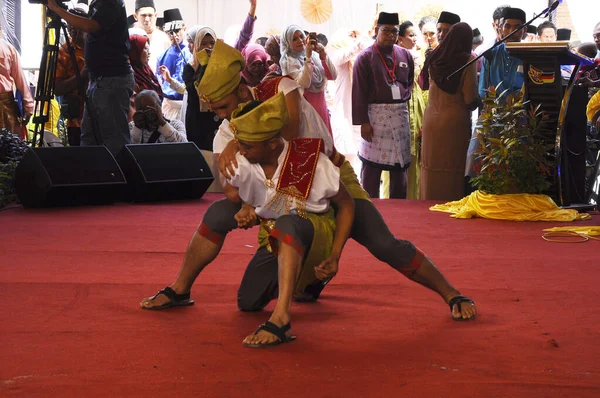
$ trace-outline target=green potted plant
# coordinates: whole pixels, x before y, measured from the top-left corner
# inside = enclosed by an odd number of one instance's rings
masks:
[[[537,194],[544,193],[550,186],[549,178],[553,172],[548,156],[551,145],[544,141],[544,136],[548,136],[551,132],[546,125],[547,118],[540,110],[540,106],[534,107],[530,104],[523,101],[523,93],[509,94],[505,92],[497,97],[496,93],[497,87],[491,87],[483,101],[485,109],[477,121],[477,138],[480,147],[476,153],[477,159],[475,170],[478,175],[471,179],[472,184],[481,191],[491,194],[509,194],[520,193]]]
[[[28,148],[28,145],[17,136],[4,129],[0,130],[0,209],[17,199],[15,189],[14,181],[16,168],[19,162]]]

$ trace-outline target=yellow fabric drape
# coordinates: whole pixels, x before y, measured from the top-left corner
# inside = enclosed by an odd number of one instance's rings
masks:
[[[577,210],[560,209],[548,195],[520,194],[492,195],[481,191],[477,191],[460,200],[430,207],[430,211],[437,211],[451,213],[451,217],[464,219],[468,218],[479,217],[491,219],[521,221],[562,221],[566,222],[580,220],[586,220],[592,217],[588,214],[580,214]]]
[[[368,193],[363,189],[358,180],[353,168],[346,159],[340,168],[340,179],[344,184],[353,199],[359,199],[370,200]]]
[[[542,230],[545,232],[573,232],[579,234],[579,235],[588,237],[593,236],[600,236],[600,226],[588,226],[578,227],[571,226],[567,227],[557,227],[549,228]]]
[[[58,137],[59,136],[57,124],[60,117],[60,106],[57,100],[53,98],[50,102],[50,109],[48,112],[49,119],[44,126],[44,130],[50,131],[53,134]],[[28,138],[30,141],[33,137],[33,133],[35,129],[35,125],[33,122],[33,118],[31,118],[27,125]]]

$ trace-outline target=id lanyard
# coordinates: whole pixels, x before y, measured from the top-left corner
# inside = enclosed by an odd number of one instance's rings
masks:
[[[396,82],[395,76],[396,58],[396,54],[392,46],[393,58],[393,66],[392,70],[389,69],[385,60],[376,43],[374,46],[380,56],[382,62],[385,67],[387,72],[391,79],[390,87],[392,92],[392,97],[395,101],[401,99],[400,93],[400,89]]]

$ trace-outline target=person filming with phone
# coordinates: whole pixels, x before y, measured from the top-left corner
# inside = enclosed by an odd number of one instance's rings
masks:
[[[337,76],[337,69],[327,54],[325,48],[317,42],[317,32],[312,32],[307,35],[299,25],[290,25],[281,37],[281,54],[280,65],[283,75],[287,75],[294,79],[304,90],[304,97],[317,111],[327,126],[330,132],[332,131],[328,109],[325,96],[325,91],[328,80],[335,80]]]
[[[165,118],[162,112],[160,99],[157,93],[151,90],[142,90],[135,98],[135,112],[133,115],[133,120],[130,124],[131,144],[137,144],[171,142],[188,142],[184,124],[179,120],[169,120]]]

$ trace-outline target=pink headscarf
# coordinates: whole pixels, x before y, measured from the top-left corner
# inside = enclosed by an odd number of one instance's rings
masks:
[[[242,71],[242,75],[248,85],[252,87],[257,86],[262,80],[268,72],[268,66],[267,62],[269,57],[265,50],[261,45],[255,44],[250,44],[241,51],[246,61],[245,69]],[[260,61],[264,66],[260,68],[251,68],[251,66],[255,61]]]

